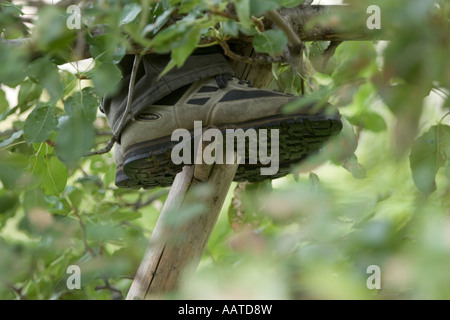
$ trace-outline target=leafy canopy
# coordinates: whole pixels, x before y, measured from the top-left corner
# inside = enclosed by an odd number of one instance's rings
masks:
[[[329,51],[337,44],[321,39],[307,43],[303,54],[306,73],[301,75],[287,63],[274,63],[272,88],[300,95],[303,87],[306,95],[300,102],[286,106],[286,112],[296,110],[311,99],[327,100],[341,109],[344,125],[343,133],[327,145],[321,154],[305,161],[289,177],[270,183],[238,185],[230,194],[229,211],[219,219],[196,277],[184,283],[176,296],[183,298],[234,298],[237,291],[245,298],[450,298],[449,275],[450,138],[449,116],[450,66],[450,6],[446,0],[382,0],[377,2],[381,9],[382,35],[389,42],[349,41],[336,46],[333,56]],[[267,11],[298,6],[303,0],[141,0],[81,1],[81,29],[68,29],[65,1],[40,7],[29,22],[28,7],[4,0],[0,5],[0,298],[108,299],[124,297],[140,261],[168,190],[137,191],[117,189],[114,185],[115,167],[111,154],[84,157],[88,152],[103,147],[110,137],[109,128],[98,107],[103,96],[116,94],[121,77],[117,64],[127,52],[170,53],[172,60],[167,69],[182,65],[197,47],[220,44],[229,39],[249,39],[257,52],[274,57],[287,53],[288,37],[279,29],[264,29],[263,16]],[[363,27],[355,17],[337,13],[317,22],[337,29]],[[383,292],[373,292],[365,287],[368,265],[379,265],[383,273]],[[65,284],[67,267],[74,264],[82,268],[82,290],[68,290]],[[346,0],[360,11],[362,22],[367,18],[366,9],[374,1]],[[179,214],[185,218],[199,209],[194,206]]]

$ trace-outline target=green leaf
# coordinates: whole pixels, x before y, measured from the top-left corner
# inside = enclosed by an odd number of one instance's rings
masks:
[[[355,152],[358,146],[358,138],[351,123],[342,115],[341,119],[343,127],[341,132],[336,136],[330,139],[330,142],[326,144],[323,148],[323,155],[326,155],[328,159],[337,165],[341,165],[346,166],[346,161],[350,166],[353,163],[348,163],[349,159],[353,158]],[[358,165],[354,162],[355,166]]]
[[[39,154],[43,156],[51,155],[53,153],[54,149],[55,148],[49,145],[45,142],[42,143],[33,143],[32,145],[33,149],[37,152],[34,154]],[[56,133],[57,132],[53,131],[49,138],[49,140],[54,141],[55,139]]]
[[[115,166],[108,166],[108,167],[104,175],[103,176],[103,183],[105,186],[109,186],[115,182],[116,170]]]
[[[46,208],[47,204],[45,200],[45,194],[41,188],[34,188],[29,190],[28,190],[24,193],[23,200],[23,207],[25,211],[25,212],[29,212],[31,209],[36,208]]]
[[[179,8],[179,13],[182,14],[187,14],[193,10],[198,6],[201,5],[205,7],[206,7],[202,0],[183,0],[180,5]]]
[[[334,55],[326,61],[324,55],[325,50],[329,47],[329,41],[314,41],[309,48],[309,59],[315,70],[319,72],[324,74],[331,75],[334,71],[336,67],[336,58]]]
[[[364,128],[370,131],[376,132],[380,132],[386,130],[387,126],[385,121],[383,117],[378,114],[377,113],[369,111],[365,113],[365,119]]]
[[[59,76],[58,68],[55,64],[44,58],[40,58],[32,62],[29,67],[28,72],[30,77],[34,80],[41,84],[48,92],[50,94],[51,102],[55,102],[60,99],[61,99],[63,95],[64,87]]]
[[[142,8],[139,4],[135,3],[129,3],[131,4],[126,4],[122,10],[122,15],[121,13],[119,25],[121,26],[129,23],[133,21],[139,14],[142,10]]]
[[[2,189],[0,189],[0,215],[3,214],[12,209],[18,204],[19,204],[19,200],[17,196],[14,192]]]
[[[447,179],[450,180],[450,163],[449,161],[446,167],[445,174]]]
[[[113,34],[105,34],[94,37],[90,46],[89,45],[89,50],[96,61],[104,62],[108,62],[116,64],[120,62],[126,53],[126,46]]]
[[[226,34],[231,36],[236,37],[239,35],[239,26],[235,20],[230,19],[224,22],[223,23],[223,30],[225,33]]]
[[[99,242],[103,242],[105,241],[109,242],[118,243],[124,235],[124,230],[120,226],[111,224],[93,224],[91,223],[86,225],[86,232],[88,236],[88,241]]]
[[[280,30],[268,30],[263,33],[259,34],[253,38],[253,45],[256,51],[263,53],[266,53],[272,55],[276,55],[282,52],[288,43],[287,36]]]
[[[7,152],[0,150],[0,180],[3,184],[3,187],[10,189],[15,187],[22,182],[21,179],[24,169],[27,165],[27,157],[20,153],[13,153]]]
[[[251,12],[250,11],[251,7],[250,4],[250,0],[236,0],[235,2],[236,10],[239,20],[243,27],[247,29],[251,29],[253,24],[250,16]]]
[[[374,46],[371,42],[344,41],[336,50],[335,56],[336,54],[337,59],[345,57],[342,63],[336,63],[338,65],[332,75],[333,79],[337,85],[347,84],[358,78],[362,77],[369,72],[373,72],[377,68],[376,63],[377,53]]]
[[[118,221],[129,221],[138,219],[143,215],[139,212],[137,211],[117,211],[111,214],[112,219]]]
[[[118,67],[115,64],[107,62],[103,62],[101,63],[96,63],[96,65],[92,72],[92,80],[95,86],[95,90],[100,96],[107,95],[113,95],[117,92],[120,81],[122,78],[122,73]]]
[[[189,56],[190,56],[195,49],[201,37],[201,28],[200,24],[195,26],[191,27],[184,37],[183,42],[182,40],[183,45],[172,50],[171,58],[175,61],[178,67],[181,67]]]
[[[44,106],[35,108],[32,112],[27,118],[24,125],[24,136],[25,140],[29,143],[38,143],[46,141],[49,137],[52,132],[57,126],[57,119],[54,113],[54,106]]]
[[[60,124],[58,132],[59,134],[56,141],[58,147],[57,151],[62,160],[66,163],[68,167],[72,167],[76,166],[80,158],[86,154],[92,147],[95,141],[95,131],[93,126],[92,119],[87,118],[83,110],[79,108],[72,109],[72,115],[68,117],[64,117]]]
[[[7,98],[6,100],[6,95],[4,91],[0,89],[0,113],[2,113],[9,109],[9,105]]]
[[[1,64],[0,71],[0,83],[10,86],[14,87],[22,82],[26,74],[27,67],[29,59],[27,55],[28,52],[21,48],[10,46],[0,45],[0,60]]]
[[[180,21],[180,22],[165,29],[158,33],[154,40],[154,48],[155,52],[160,53],[167,53],[186,44],[187,41],[186,34],[193,26],[192,21]]]
[[[443,107],[447,109],[450,109],[450,95],[448,95],[447,98],[444,103]]]
[[[15,107],[10,109],[9,109],[0,114],[0,121],[2,121],[6,119],[11,115],[15,113],[18,109],[18,106]]]
[[[172,59],[171,59],[165,68],[161,73],[159,76],[159,79],[165,75],[170,71],[177,66],[177,63]]]
[[[47,162],[47,173],[44,177],[42,184],[43,189],[46,194],[51,195],[57,195],[63,191],[66,185],[68,176],[68,172],[66,167],[59,159],[55,157],[51,157]]]
[[[64,87],[64,90],[63,95],[65,96],[69,94],[78,87],[79,81],[79,79],[72,73],[65,70],[64,70],[60,72],[60,77]]]
[[[80,111],[85,118],[90,121],[94,121],[97,116],[97,112],[99,104],[99,98],[95,95],[92,87],[85,87],[81,92],[79,91],[72,96],[66,99],[64,106],[65,111],[69,116],[73,116],[74,113]]]
[[[315,91],[310,94],[304,96],[300,99],[295,100],[286,104],[283,108],[283,113],[293,113],[304,108],[308,108],[312,105],[318,107],[324,104],[328,97],[330,93],[329,88],[323,87]]]
[[[144,28],[143,33],[144,36],[149,35],[147,34],[152,33],[152,35],[156,35],[159,30],[167,23],[173,11],[173,8],[169,8],[171,9],[166,10],[160,15],[157,18],[154,23],[148,25]]]
[[[0,4],[0,8],[1,12],[3,12],[11,16],[15,16],[16,17],[20,16],[24,14],[21,10],[21,6],[16,5],[8,2],[3,2]]]
[[[352,156],[346,159],[342,162],[342,165],[345,169],[349,171],[355,179],[364,179],[368,176],[366,170],[363,165],[360,164],[356,155],[353,154]]]
[[[269,11],[275,10],[279,8],[280,6],[279,1],[277,0],[250,0],[250,11],[251,15],[256,16],[260,16]]]
[[[29,191],[30,190],[39,187],[41,184],[46,171],[45,168],[46,166],[44,157],[39,154],[35,154],[29,158],[28,165],[27,169],[25,170],[35,179],[28,186]]]
[[[443,166],[450,157],[450,127],[445,125],[432,126],[425,134],[424,134],[415,141],[412,147],[410,158],[410,166],[412,173],[414,182],[418,189],[427,194],[431,193],[436,190],[435,177],[439,168]]]
[[[22,112],[27,110],[40,98],[42,91],[42,87],[28,79],[27,78],[20,86],[20,88],[18,96],[18,105],[20,108]]]
[[[384,118],[377,113],[366,110],[365,110],[361,113],[357,114],[352,117],[349,118],[349,120],[352,124],[356,126],[360,126],[367,130],[374,132],[379,132],[383,131],[387,129],[387,126],[385,121]]]
[[[35,30],[33,33],[33,37],[39,48],[44,51],[57,50],[62,50],[69,46],[75,38],[75,30],[70,30],[67,26],[67,17],[65,12],[54,6],[46,6],[39,10]]]
[[[280,0],[280,5],[283,7],[290,8],[298,6],[304,2],[306,0]]]
[[[159,33],[155,39],[155,51],[162,53],[168,51],[172,51],[171,56],[171,60],[161,74],[160,77],[164,75],[176,66],[182,66],[187,59],[195,49],[200,39],[202,26],[194,24],[190,22],[185,22],[175,25],[173,25]]]
[[[34,164],[35,172],[40,179],[40,184],[42,188],[47,195],[57,195],[61,193],[64,189],[66,185],[68,176],[68,172],[66,167],[58,158],[54,157],[49,158],[45,157],[37,156]]]

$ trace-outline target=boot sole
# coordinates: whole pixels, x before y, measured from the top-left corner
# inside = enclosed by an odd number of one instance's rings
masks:
[[[312,154],[317,153],[327,140],[341,131],[342,123],[338,114],[332,115],[321,114],[313,115],[306,115],[279,116],[260,119],[246,123],[225,125],[216,127],[224,133],[226,129],[265,129],[269,130],[274,129],[279,129],[279,170],[277,174],[269,176],[260,174],[263,166],[259,164],[255,165],[248,164],[248,143],[246,143],[246,157],[245,164],[239,165],[234,181],[240,181],[258,182],[263,180],[280,178],[290,173],[292,166],[296,164]],[[137,189],[141,187],[148,189],[158,187],[169,187],[178,173],[182,171],[183,164],[175,165],[171,158],[172,149],[179,142],[170,141],[172,137],[168,136],[153,140],[139,143],[128,148],[124,154],[123,170],[117,169],[116,186]],[[271,142],[268,138],[268,151],[271,146]],[[195,151],[192,146],[191,154],[195,155]],[[193,139],[193,131],[190,138]],[[235,151],[237,146],[235,141]]]

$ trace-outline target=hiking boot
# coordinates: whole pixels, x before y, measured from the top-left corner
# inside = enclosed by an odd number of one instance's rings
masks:
[[[175,164],[171,159],[172,148],[180,142],[170,140],[175,129],[182,128],[189,130],[192,139],[194,139],[194,121],[202,121],[203,128],[214,127],[225,133],[225,129],[256,129],[279,130],[279,169],[277,173],[269,176],[261,175],[262,164],[250,164],[247,160],[239,166],[234,180],[254,182],[282,177],[289,173],[292,165],[317,152],[330,137],[339,133],[342,128],[339,114],[336,110],[330,114],[330,105],[323,106],[320,111],[314,110],[316,104],[312,103],[293,114],[285,114],[282,109],[287,104],[300,98],[291,95],[269,90],[253,88],[249,82],[225,75],[201,80],[182,88],[171,95],[141,110],[139,114],[134,115],[135,119],[121,133],[121,144],[116,148],[115,159],[118,166],[116,184],[121,187],[143,188],[166,187],[171,185],[176,175],[181,171],[184,164]],[[192,142],[191,163],[195,162],[195,151]],[[271,141],[266,141],[270,144],[266,147],[269,151]],[[250,153],[246,149],[246,157]]]

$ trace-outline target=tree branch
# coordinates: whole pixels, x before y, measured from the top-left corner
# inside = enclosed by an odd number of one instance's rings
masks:
[[[97,286],[93,289],[97,291],[103,290],[107,290],[110,291],[113,297],[113,300],[123,300],[123,296],[121,290],[111,285],[108,279],[103,279],[105,285],[101,286]]]
[[[103,149],[97,151],[93,151],[86,154],[85,157],[89,157],[90,156],[106,154],[106,153],[110,152],[115,143],[116,141],[117,143],[118,137],[116,136],[114,134]]]
[[[286,35],[288,39],[289,45],[299,52],[301,51],[303,46],[303,42],[302,41],[298,35],[281,15],[276,11],[269,11],[266,13],[266,17],[273,21],[281,31],[283,31]]]
[[[21,288],[19,288],[14,285],[10,283],[8,283],[5,285],[11,289],[11,290],[15,292],[15,293],[21,301],[22,300],[28,300],[26,296],[23,293],[23,289]]]
[[[259,55],[255,57],[249,57],[240,55],[232,51],[230,47],[226,41],[222,41],[218,39],[217,40],[216,40],[220,46],[221,46],[224,51],[224,54],[233,60],[238,61],[244,62],[248,64],[269,64],[276,63],[285,62],[284,58],[282,56],[276,57],[272,57],[268,55]]]
[[[87,241],[87,237],[86,226],[80,215],[78,211],[68,198],[67,199],[67,200],[74,214],[77,218],[79,222],[82,232],[82,241],[86,252],[87,252],[94,258],[97,256],[95,252],[89,245]]]
[[[139,208],[140,209],[149,205],[161,197],[167,194],[168,194],[169,191],[167,189],[163,189],[150,196],[146,201],[142,201],[142,199],[137,199],[139,200],[134,203],[128,203],[123,205],[126,207],[132,207],[136,212]]]
[[[323,61],[323,65],[322,66],[324,70],[327,67],[329,59],[333,56],[337,48],[342,42],[343,41],[331,41],[329,45],[325,50],[322,55],[324,59]]]
[[[273,21],[278,28],[287,36],[289,45],[288,46],[289,52],[286,53],[289,55],[288,59],[291,65],[296,69],[298,69],[301,76],[301,87],[302,93],[304,96],[305,92],[304,80],[306,77],[306,69],[304,65],[303,54],[305,46],[300,38],[297,33],[293,30],[292,25],[287,22],[284,17],[279,14],[278,11],[270,11],[266,13],[266,17]]]
[[[77,218],[79,222],[80,226],[82,230],[82,240],[85,251],[89,253],[92,258],[96,258],[103,255],[103,247],[101,244],[99,254],[98,254],[90,247],[87,241],[87,235],[86,226],[79,213],[77,209],[71,202],[68,198],[66,198],[73,212]],[[109,290],[112,294],[114,299],[124,299],[121,291],[110,284],[108,278],[102,277],[104,284],[103,286],[96,286],[94,290]]]
[[[302,42],[315,41],[338,41],[361,40],[380,40],[381,31],[373,30],[369,30],[366,26],[366,12],[357,6],[329,5],[302,5],[302,6],[291,8],[282,8],[278,12],[285,22],[280,24],[279,28],[285,28],[285,25],[290,26],[290,28]],[[27,38],[11,40],[0,39],[0,46],[12,46],[27,49],[31,52],[32,58],[42,56],[42,53],[38,51],[37,47],[32,39]],[[147,54],[153,52],[137,44],[133,44],[127,51],[127,54]],[[85,59],[91,57],[88,46],[84,46],[75,44],[79,52],[74,59]],[[105,34],[105,29],[100,26],[96,26],[90,32],[94,37]],[[333,23],[328,21],[335,21],[338,16],[352,17],[351,23]],[[245,43],[251,43],[253,38],[242,35],[235,40]],[[265,29],[270,29],[272,25],[273,21],[265,21]],[[213,39],[204,39],[201,44],[207,44],[212,43]],[[292,33],[289,37],[293,42],[298,42]],[[323,21],[327,21],[328,25],[324,25]],[[79,38],[77,42],[81,42]]]

